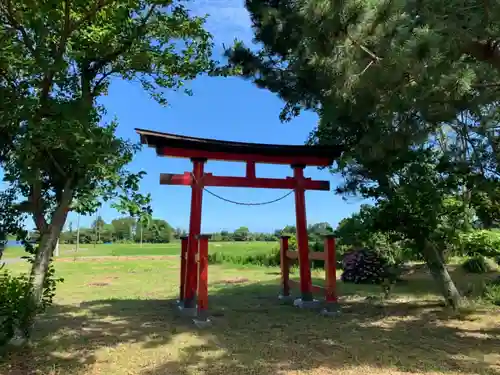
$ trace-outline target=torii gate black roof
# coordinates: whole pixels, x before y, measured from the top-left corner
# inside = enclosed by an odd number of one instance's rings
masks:
[[[141,143],[149,146],[154,147],[158,150],[165,147],[231,154],[239,154],[280,157],[286,158],[303,157],[329,158],[332,162],[341,156],[343,149],[338,146],[297,145],[287,145],[269,144],[238,142],[193,137],[136,128],[136,132],[140,135]]]

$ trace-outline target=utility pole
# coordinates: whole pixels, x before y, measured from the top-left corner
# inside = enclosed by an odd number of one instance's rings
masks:
[[[58,237],[55,247],[54,252],[54,256],[58,257],[59,255],[59,239]]]
[[[79,248],[80,231],[80,214],[78,214],[77,223],[77,230],[76,247],[76,252],[78,252]]]
[[[101,210],[99,207],[98,214],[98,218],[97,235],[97,240],[99,244],[101,241],[101,230],[103,229],[102,225],[103,221],[101,215],[100,216]]]
[[[143,225],[141,220],[140,222],[140,248],[144,247],[143,246]]]
[[[97,242],[97,238],[98,228],[97,230],[98,222],[98,212],[96,212],[96,217],[94,223],[95,228],[94,229],[94,249],[96,246]]]

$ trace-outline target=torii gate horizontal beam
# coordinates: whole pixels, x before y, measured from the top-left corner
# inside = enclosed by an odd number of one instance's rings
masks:
[[[299,185],[306,190],[317,190],[326,191],[330,190],[330,185],[329,181],[322,181],[312,180],[309,178],[305,178],[301,181],[297,181],[294,177],[288,177],[283,179],[248,177],[215,176],[210,173],[205,173],[201,180],[201,184],[204,186],[227,187],[267,188],[274,189],[294,189]],[[187,172],[183,174],[170,174],[164,173],[160,174],[160,184],[165,185],[178,185],[189,186],[193,184],[193,178],[191,173]]]
[[[271,155],[256,154],[230,153],[215,151],[210,151],[191,149],[184,149],[169,147],[157,148],[157,154],[160,156],[166,156],[176,158],[194,158],[211,160],[216,161],[247,162],[270,164],[292,165],[292,164],[312,166],[325,167],[329,166],[333,163],[333,159],[328,157],[308,156],[293,156]]]
[[[215,160],[223,161],[244,162],[272,164],[297,165],[325,167],[330,166],[341,155],[343,148],[339,146],[301,145],[283,145],[225,141],[210,139],[191,137],[142,129],[135,129],[141,138],[141,143],[156,148],[157,155],[181,158]]]

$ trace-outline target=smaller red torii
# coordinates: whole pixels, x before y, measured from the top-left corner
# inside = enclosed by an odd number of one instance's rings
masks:
[[[208,238],[201,235],[201,221],[203,190],[206,186],[284,189],[294,189],[295,199],[297,240],[300,277],[301,302],[305,303],[313,301],[312,293],[313,289],[310,270],[305,198],[305,190],[330,190],[330,181],[317,181],[304,177],[304,167],[309,166],[328,167],[341,155],[341,148],[329,146],[280,145],[232,142],[183,136],[140,129],[135,129],[141,139],[141,143],[155,148],[157,155],[192,159],[193,171],[182,174],[160,174],[160,184],[192,186],[190,222],[188,238],[183,241],[183,248],[186,253],[185,264],[180,273],[185,272],[185,285],[181,282],[181,300],[184,308],[196,308],[196,292],[199,281],[206,285],[206,273],[203,269],[199,276],[205,280],[198,280],[196,269],[197,263],[198,245],[208,252]],[[246,163],[246,173],[245,177],[215,176],[204,171],[205,163],[209,160],[241,162]],[[291,165],[294,176],[281,179],[256,177],[256,163]]]

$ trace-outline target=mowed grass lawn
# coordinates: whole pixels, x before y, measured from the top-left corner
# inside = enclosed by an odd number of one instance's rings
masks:
[[[91,261],[83,259],[70,262],[59,260],[55,262],[57,274],[65,278],[65,282],[59,285],[54,305],[36,324],[33,347],[7,356],[0,361],[0,375],[38,374],[49,375],[139,375],[300,374],[357,374],[500,374],[500,310],[480,305],[457,314],[443,310],[427,272],[418,270],[394,290],[394,296],[382,304],[371,302],[365,297],[381,292],[377,286],[338,285],[341,295],[342,315],[335,317],[321,317],[315,312],[301,310],[277,303],[279,287],[279,270],[275,268],[214,265],[209,268],[210,298],[209,302],[213,317],[213,326],[202,329],[196,328],[190,321],[176,314],[172,304],[178,293],[178,263],[176,259],[139,260],[114,260],[102,259]],[[480,281],[481,276],[466,276],[455,271],[461,289]],[[6,266],[16,272],[26,269],[25,264],[17,263]],[[321,273],[314,271],[314,278],[321,282]]]
[[[81,244],[77,252],[75,245],[60,244],[60,257],[68,258],[79,257],[112,256],[134,256],[138,255],[151,256],[160,256],[165,255],[167,256],[180,255],[181,243],[178,241],[166,244],[143,244],[142,248],[139,244],[99,244],[94,246],[93,244]],[[209,247],[210,252],[230,253],[236,255],[253,255],[267,253],[279,245],[277,242],[255,242],[210,242]],[[15,258],[26,255],[22,247],[17,246],[15,247],[7,247],[3,256],[4,259]]]

